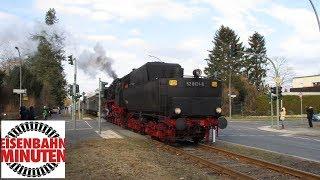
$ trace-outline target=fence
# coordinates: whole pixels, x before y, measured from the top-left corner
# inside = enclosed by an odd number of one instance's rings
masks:
[[[232,105],[232,114],[236,116],[270,116],[271,112],[270,99],[267,95],[259,95],[255,100],[254,106],[250,108],[246,107],[243,103],[239,103],[234,102]],[[282,101],[283,107],[287,108],[286,109],[287,115],[301,115],[301,100],[299,96],[287,95],[289,96],[283,96]],[[303,114],[307,113],[305,111],[307,106],[311,106],[314,108],[315,112],[320,112],[320,96],[314,95],[308,95],[302,97],[302,106]],[[273,113],[276,114],[276,101],[273,101]],[[228,109],[225,114],[227,115],[228,113]],[[279,106],[281,106],[281,103],[279,103]]]

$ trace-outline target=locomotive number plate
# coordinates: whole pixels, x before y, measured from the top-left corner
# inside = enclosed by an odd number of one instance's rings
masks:
[[[192,82],[186,82],[186,86],[191,87],[205,87],[205,83],[203,82],[196,82],[190,81]]]

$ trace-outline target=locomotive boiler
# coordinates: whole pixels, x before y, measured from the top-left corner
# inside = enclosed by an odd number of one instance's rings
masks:
[[[105,91],[105,96],[107,99],[105,107],[108,111],[107,120],[113,123],[140,133],[149,135],[154,138],[162,141],[191,140],[197,143],[205,137],[208,137],[210,128],[218,129],[218,127],[222,129],[227,126],[227,121],[221,114],[221,99],[222,89],[220,80],[212,78],[206,78],[201,76],[201,71],[198,69],[193,72],[193,76],[188,77],[184,76],[183,69],[179,64],[166,63],[160,62],[149,62],[139,68],[134,70],[122,78],[116,79],[113,82]]]

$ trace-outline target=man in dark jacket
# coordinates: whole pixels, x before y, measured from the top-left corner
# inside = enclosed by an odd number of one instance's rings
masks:
[[[311,107],[308,107],[306,111],[307,113],[307,117],[310,128],[314,127],[313,126],[312,119],[314,114],[313,107],[309,106]]]
[[[34,107],[32,106],[30,106],[29,111],[29,118],[30,120],[34,120],[35,118],[35,114]]]
[[[21,106],[20,109],[20,119],[23,120],[27,120],[28,118],[28,112],[25,106]]]

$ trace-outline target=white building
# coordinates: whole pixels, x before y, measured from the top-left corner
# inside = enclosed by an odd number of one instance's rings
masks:
[[[311,87],[320,86],[320,74],[318,75],[309,76],[305,76],[297,77],[293,78],[292,88],[300,88]]]
[[[292,88],[290,88],[290,92],[284,92],[283,95],[301,95],[299,94],[308,95],[320,95],[320,73],[319,75],[305,76],[297,77],[293,78]]]

